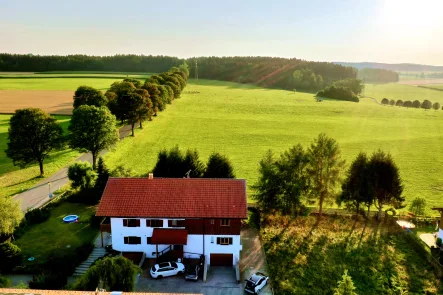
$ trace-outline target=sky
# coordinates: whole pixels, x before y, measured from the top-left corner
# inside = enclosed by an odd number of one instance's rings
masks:
[[[73,1],[55,0],[0,0],[0,52],[49,55],[85,54],[92,55],[137,54],[167,55],[180,57],[207,56],[267,56],[290,57],[316,61],[380,62],[391,63],[417,63],[443,66],[443,0],[290,0],[286,1],[236,0],[194,0],[133,0],[119,1],[77,0]]]

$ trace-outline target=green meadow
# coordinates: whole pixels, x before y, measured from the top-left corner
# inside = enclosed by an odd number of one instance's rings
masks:
[[[443,140],[440,123],[443,118],[443,112],[380,106],[371,99],[365,97],[358,103],[328,100],[316,102],[312,94],[258,88],[253,86],[217,81],[191,80],[185,91],[199,92],[195,94],[184,94],[151,122],[145,125],[145,129],[138,131],[135,138],[127,138],[119,143],[116,150],[107,154],[105,158],[108,165],[114,167],[121,165],[132,169],[135,175],[143,176],[152,170],[159,150],[177,145],[182,149],[195,148],[200,152],[200,156],[205,162],[211,152],[217,151],[229,156],[233,163],[237,178],[246,178],[250,186],[258,179],[258,162],[269,148],[275,152],[279,153],[300,142],[306,148],[319,133],[324,132],[337,140],[341,147],[343,156],[349,164],[361,150],[369,153],[381,149],[391,153],[399,167],[405,186],[404,194],[409,201],[418,196],[428,199],[428,207],[441,204],[443,193],[443,160],[440,156],[443,151]],[[389,96],[389,93],[382,94],[382,90],[395,89],[397,85],[376,88],[380,96]],[[369,86],[368,92],[379,86]]]
[[[0,197],[14,195],[33,186],[40,181],[38,164],[32,165],[23,169],[17,166],[14,166],[11,159],[6,156],[5,151],[7,147],[7,141],[10,115],[0,115]],[[67,148],[67,149],[51,153],[50,157],[45,160],[45,175],[49,176],[73,161],[73,160],[79,156],[79,153]],[[69,125],[70,117],[68,116],[55,116],[66,133]]]
[[[443,105],[443,92],[432,89],[428,89],[432,87],[436,87],[436,84],[421,85],[429,88],[400,84],[391,83],[389,84],[369,84],[365,85],[364,96],[376,98],[380,103],[383,98],[398,100],[400,99],[404,101],[408,100],[412,101],[417,100],[422,101],[426,99],[432,102],[438,102]]]

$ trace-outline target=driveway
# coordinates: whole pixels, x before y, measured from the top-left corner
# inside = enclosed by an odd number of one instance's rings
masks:
[[[237,284],[233,267],[210,267],[207,276],[207,283],[200,280],[196,282],[184,280],[183,276],[177,276],[160,279],[151,279],[146,269],[144,274],[140,278],[135,289],[136,292],[182,293],[189,293],[209,295],[240,295],[247,294],[243,291],[245,284],[244,280],[248,278],[253,272],[260,271],[266,273],[266,263],[263,249],[260,242],[257,229],[251,228],[241,230],[241,239],[243,247],[241,254],[240,268],[242,282]],[[273,294],[268,284],[259,294],[273,295]]]

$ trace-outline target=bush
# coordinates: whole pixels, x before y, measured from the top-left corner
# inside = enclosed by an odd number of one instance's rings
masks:
[[[11,281],[6,277],[0,275],[0,288],[7,288],[11,286]]]
[[[397,100],[396,104],[394,105],[398,106],[402,106],[403,105],[403,101],[401,100]]]
[[[426,110],[431,109],[432,107],[432,102],[431,102],[428,100],[424,100],[420,107]]]
[[[68,177],[72,183],[72,187],[75,188],[88,189],[94,186],[97,175],[92,166],[89,162],[78,162],[71,165],[68,169]]]
[[[17,246],[9,242],[5,242],[1,244],[0,245],[0,272],[4,273],[9,272],[13,270],[15,266],[21,264],[22,258],[21,249]]]
[[[402,103],[404,104],[401,106],[408,108],[412,106],[412,102],[410,101],[406,101]]]
[[[39,208],[28,211],[25,215],[25,217],[27,225],[29,225],[41,223],[49,219],[50,215],[50,211],[49,208],[45,207],[43,208]]]
[[[420,101],[416,100],[414,101],[413,101],[411,106],[414,108],[420,108],[421,104]]]
[[[389,103],[389,100],[387,98],[383,98],[381,102],[381,104],[386,105],[390,104]]]
[[[319,97],[323,97],[340,100],[356,102],[359,102],[359,99],[357,95],[350,89],[346,87],[340,86],[330,86],[318,92],[316,96]]]
[[[41,273],[37,275],[34,275],[32,279],[29,283],[29,287],[32,289],[55,290],[58,289],[62,289],[67,283],[67,276],[60,273],[54,272],[50,272],[48,273]]]

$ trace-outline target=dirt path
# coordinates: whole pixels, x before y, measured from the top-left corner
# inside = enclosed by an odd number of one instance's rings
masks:
[[[0,113],[14,113],[17,109],[33,107],[42,109],[46,112],[51,114],[68,115],[72,115],[73,103],[73,99],[74,91],[68,90],[0,90]]]

